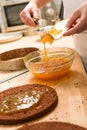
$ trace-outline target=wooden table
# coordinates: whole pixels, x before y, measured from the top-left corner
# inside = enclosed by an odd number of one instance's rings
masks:
[[[67,122],[79,125],[84,127],[87,128],[87,76],[80,58],[78,54],[76,52],[75,59],[69,73],[67,75],[60,79],[58,79],[54,81],[44,81],[37,79],[29,72],[28,72],[17,77],[4,83],[0,84],[0,91],[2,91],[11,87],[13,87],[30,83],[35,83],[46,84],[54,88],[57,92],[59,100],[57,107],[51,112],[45,116],[35,121],[35,122],[48,121],[60,121]],[[43,45],[41,44],[39,36],[33,36],[29,37],[24,37],[18,41],[4,45],[0,45],[0,51],[6,51],[8,48],[9,45],[9,49],[28,46],[28,47],[31,46],[37,47],[41,49],[43,48]],[[72,37],[65,37],[63,38],[55,41],[53,45],[47,45],[47,47],[60,46],[65,46],[69,47],[74,48]],[[18,127],[20,127],[20,125],[16,126],[1,126],[0,124],[0,130],[13,130]],[[29,123],[31,123],[30,121]],[[9,73],[8,74],[9,76]]]

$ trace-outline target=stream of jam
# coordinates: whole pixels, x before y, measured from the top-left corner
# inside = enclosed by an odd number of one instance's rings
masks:
[[[41,38],[44,48],[44,55],[43,59],[46,60],[47,60],[47,54],[46,43],[52,44],[54,42],[54,38],[48,33],[46,34]]]
[[[11,114],[21,112],[31,108],[35,107],[41,99],[43,94],[41,91],[33,90],[34,91],[22,92],[21,93],[14,95],[12,95],[7,98],[1,102],[0,107],[0,114],[2,115],[5,114],[3,115],[7,114]]]
[[[53,27],[52,29],[51,29],[45,34],[41,37],[41,40],[43,44],[44,48],[44,56],[43,60],[46,61],[47,61],[48,58],[47,55],[46,43],[52,44],[54,42],[54,38],[59,34],[62,33],[62,30],[55,30],[57,29]]]

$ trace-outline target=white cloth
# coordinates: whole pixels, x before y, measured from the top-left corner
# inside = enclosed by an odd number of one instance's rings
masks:
[[[84,33],[76,34],[73,36],[74,43],[76,51],[79,53],[82,59],[84,66],[86,70],[87,73],[87,32],[86,30],[84,35]],[[64,8],[64,19],[66,19],[70,17],[72,15],[76,8],[77,8],[83,3],[87,1],[87,0],[75,0],[77,1],[73,0],[63,0]]]
[[[76,8],[78,8],[82,3],[87,1],[87,0],[63,0],[64,6],[64,17],[65,19],[70,17]]]

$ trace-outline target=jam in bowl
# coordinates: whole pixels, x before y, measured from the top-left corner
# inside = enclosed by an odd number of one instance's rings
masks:
[[[49,48],[48,47],[47,52],[45,55],[44,50],[35,51],[30,53],[24,57],[24,62],[29,71],[35,76],[40,79],[47,80],[51,80],[55,79],[60,78],[66,74],[67,74],[70,69],[74,59],[74,50],[70,48],[64,47],[58,47],[54,48]]]

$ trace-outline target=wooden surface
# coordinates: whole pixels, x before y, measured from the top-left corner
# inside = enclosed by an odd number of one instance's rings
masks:
[[[50,121],[59,121],[73,123],[84,127],[87,128],[87,76],[80,58],[78,54],[76,52],[75,59],[69,73],[67,75],[60,79],[58,79],[54,81],[44,81],[37,79],[29,72],[28,72],[17,77],[4,83],[0,84],[0,91],[2,91],[9,88],[14,87],[21,85],[35,83],[46,84],[54,88],[57,92],[59,100],[57,107],[51,112],[45,116],[33,122]],[[37,47],[41,48],[42,46],[40,42],[39,41],[39,37],[33,37],[33,40],[32,37],[28,38],[26,37],[17,42],[13,43],[12,42],[14,49],[17,44],[24,45],[25,43],[29,48],[29,45],[36,46],[35,44],[37,43]],[[65,37],[67,38],[63,38],[57,41],[55,41],[54,45],[51,46],[67,46],[74,48],[73,47],[73,45],[72,45],[73,42],[71,37]],[[22,125],[14,126],[6,126],[0,125],[0,130],[13,130],[16,128],[20,127]],[[29,39],[29,43],[27,44],[26,44],[26,40],[28,42]],[[9,43],[9,47],[11,47],[10,45]],[[3,46],[0,47],[3,48]],[[71,46],[68,45],[70,45],[71,43]],[[4,49],[6,49],[5,47]],[[29,123],[31,123],[30,121]],[[62,45],[61,44],[62,42]],[[6,48],[6,45],[5,46]]]

